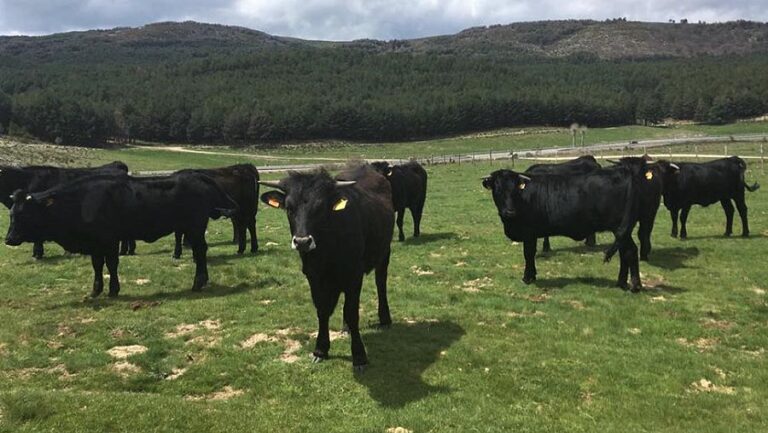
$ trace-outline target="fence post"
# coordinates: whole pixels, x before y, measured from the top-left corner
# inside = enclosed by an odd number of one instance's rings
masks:
[[[697,161],[699,160],[698,147],[698,145],[696,144],[694,144],[695,157]]]
[[[764,160],[764,145],[762,142],[760,145],[761,170],[763,174],[765,173]]]
[[[489,161],[491,162],[489,162],[492,167],[493,163],[492,165],[493,162],[493,159],[492,150],[489,149]]]
[[[474,166],[475,160],[475,153],[473,150],[472,155],[472,163]]]
[[[669,158],[671,161],[672,157],[672,151],[671,146],[668,147],[668,152]]]
[[[728,157],[728,145],[726,144],[724,144],[724,156]]]

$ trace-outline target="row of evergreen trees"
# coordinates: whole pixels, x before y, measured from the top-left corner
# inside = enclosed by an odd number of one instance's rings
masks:
[[[292,50],[152,64],[122,64],[115,62],[73,65],[55,64],[26,67],[0,66],[0,127],[15,134],[28,134],[43,140],[79,145],[97,145],[109,139],[205,143],[271,142],[310,139],[404,140],[518,125],[568,125],[574,122],[598,126],[640,123],[654,124],[667,117],[717,123],[768,113],[768,56],[628,61],[527,60],[396,54],[370,54],[350,49],[320,50]]]

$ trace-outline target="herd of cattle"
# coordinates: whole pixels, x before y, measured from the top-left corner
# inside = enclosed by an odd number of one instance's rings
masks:
[[[135,254],[135,240],[151,242],[174,232],[175,238],[174,258],[180,258],[184,242],[190,245],[196,267],[192,290],[199,290],[208,283],[206,229],[210,218],[230,217],[239,255],[245,252],[248,233],[251,253],[259,250],[255,226],[260,184],[273,188],[259,197],[266,205],[286,211],[292,237],[291,247],[299,252],[320,326],[313,355],[316,363],[327,358],[330,346],[328,323],[342,292],[344,296],[343,319],[351,338],[353,365],[358,371],[368,363],[359,330],[359,298],[364,275],[375,269],[380,327],[392,324],[387,297],[387,275],[395,220],[402,242],[404,210],[409,208],[414,222],[414,236],[418,236],[427,190],[427,173],[416,161],[394,166],[384,162],[352,166],[333,177],[325,169],[306,173],[292,172],[278,182],[261,181],[257,169],[249,163],[222,168],[183,170],[161,177],[133,177],[121,161],[94,168],[0,167],[0,199],[10,210],[10,226],[4,243],[14,246],[31,241],[35,258],[43,257],[43,241],[54,241],[70,252],[90,255],[94,271],[93,298],[103,293],[103,265],[109,270],[109,296],[117,296],[120,289],[118,273],[119,255]],[[745,190],[754,191],[760,186],[745,184],[745,162],[736,156],[703,163],[675,163],[628,156],[602,168],[592,156],[584,156],[564,163],[531,165],[524,173],[503,169],[482,178],[482,186],[491,191],[507,238],[523,243],[525,263],[524,283],[536,281],[535,258],[538,238],[544,238],[544,251],[550,250],[548,236],[565,236],[594,245],[596,232],[612,231],[615,238],[604,254],[606,262],[618,252],[620,259],[618,286],[640,291],[639,259],[647,260],[651,250],[651,233],[662,196],[673,220],[672,236],[679,236],[687,237],[686,220],[692,204],[707,206],[719,201],[726,214],[726,237],[732,233],[734,202],[742,221],[742,236],[749,236]],[[637,224],[640,252],[631,235]]]

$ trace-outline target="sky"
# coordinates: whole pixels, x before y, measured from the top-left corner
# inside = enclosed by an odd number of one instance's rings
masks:
[[[691,22],[703,21],[710,22],[743,19],[768,22],[768,0],[501,0],[164,0],[0,0],[0,35],[38,35],[77,30],[102,29],[124,26],[137,26],[160,21],[194,21],[242,26],[276,35],[323,40],[349,40],[367,38],[386,40],[412,38],[455,33],[468,27],[526,21],[566,19],[602,19],[620,17],[635,21],[663,21],[686,18]]]

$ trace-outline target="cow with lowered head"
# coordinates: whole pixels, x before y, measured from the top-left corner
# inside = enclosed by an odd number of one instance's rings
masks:
[[[328,357],[330,347],[329,332],[329,320],[342,292],[344,296],[343,316],[350,333],[354,371],[362,371],[369,361],[359,331],[359,310],[360,294],[364,275],[375,269],[375,278],[378,295],[378,314],[381,327],[392,323],[387,298],[387,276],[394,219],[390,186],[386,179],[369,166],[364,165],[350,168],[333,178],[324,170],[308,173],[289,172],[289,176],[277,182],[260,182],[277,190],[262,193],[261,200],[269,206],[286,210],[290,228],[292,248],[298,251],[302,262],[302,270],[308,281],[318,320],[318,334],[314,351],[314,362],[320,362]]]
[[[638,218],[639,198],[638,190],[641,182],[645,181],[646,161],[641,158],[625,158],[621,166],[614,169],[600,169],[587,174],[569,176],[553,175],[527,175],[504,169],[495,171],[483,179],[483,186],[491,191],[507,237],[514,241],[523,242],[525,265],[523,280],[527,284],[536,280],[535,258],[537,238],[556,235],[570,237],[575,240],[582,240],[592,233],[600,231],[613,231],[615,238],[614,242],[605,253],[605,261],[609,260],[618,251],[620,255],[620,268],[617,282],[618,286],[638,291],[642,288],[639,275],[639,265],[636,246],[631,235]],[[631,286],[627,282],[627,275],[631,273]]]
[[[397,214],[396,222],[399,232],[398,241],[405,241],[403,229],[404,215],[405,209],[409,208],[414,224],[414,237],[420,237],[420,224],[427,193],[427,174],[423,167],[417,162],[413,161],[400,165],[391,165],[385,161],[379,161],[371,164],[376,171],[385,176],[390,183],[392,190],[393,209]]]
[[[734,210],[733,201],[741,219],[743,237],[749,237],[749,229],[745,196],[745,190],[753,192],[759,189],[759,184],[747,185],[745,181],[745,171],[747,167],[744,160],[735,156],[701,163],[676,162],[679,170],[665,177],[664,202],[665,207],[669,210],[672,221],[671,237],[678,237],[678,214],[680,223],[679,237],[684,240],[687,236],[686,224],[690,208],[695,204],[705,207],[719,201],[725,213],[726,219],[725,236],[730,236],[732,232]]]
[[[23,189],[28,192],[39,192],[76,179],[97,174],[106,174],[119,175],[128,173],[128,166],[119,160],[102,166],[90,168],[66,168],[47,166],[32,166],[22,167],[0,166],[0,200],[9,210],[13,204],[12,195],[16,190]],[[33,257],[40,260],[44,255],[44,247],[42,242],[35,242],[33,248]],[[130,247],[127,241],[125,247],[126,253],[133,253],[135,249],[135,243]]]
[[[584,174],[601,168],[593,155],[585,155],[562,163],[549,163],[535,164],[530,166],[526,169],[525,174],[553,174],[566,176]],[[585,242],[586,246],[596,246],[596,237],[594,232],[586,237]],[[550,241],[548,236],[544,238],[542,251],[546,253],[551,251]]]
[[[258,211],[259,175],[258,171],[253,164],[239,164],[225,167],[210,169],[189,169],[181,170],[175,173],[196,173],[206,175],[213,179],[219,186],[223,192],[236,202],[239,210],[231,217],[234,232],[233,241],[238,244],[238,254],[243,254],[246,248],[246,229],[250,235],[250,251],[255,254],[258,250],[258,241],[256,231],[256,215]],[[182,251],[182,233],[177,231],[173,257],[177,259],[181,257]]]
[[[125,175],[116,176],[98,175],[78,179],[41,192],[32,193],[18,189],[13,195],[10,226],[5,241],[7,245],[18,245],[23,242],[54,241],[70,252],[90,255],[94,272],[93,297],[100,295],[103,290],[103,267],[106,262],[110,276],[109,296],[117,296],[120,289],[118,274],[119,255],[118,248],[120,239],[136,239],[151,242],[176,231],[184,233],[191,242],[196,269],[192,290],[199,290],[208,283],[205,232],[209,218],[233,214],[238,206],[223,193],[215,182],[207,176],[191,173],[186,173],[165,177],[135,178]]]

